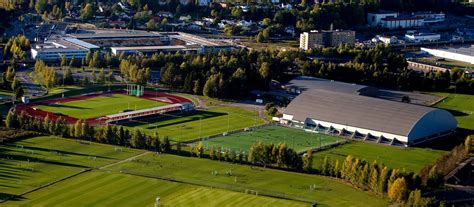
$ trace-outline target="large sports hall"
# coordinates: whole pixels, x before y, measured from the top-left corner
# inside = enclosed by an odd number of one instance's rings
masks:
[[[451,113],[445,110],[414,104],[380,98],[378,89],[371,87],[321,79],[305,77],[298,77],[287,85],[288,89],[299,94],[286,108],[281,122],[299,127],[303,127],[307,130],[334,134],[351,138],[390,144],[408,146],[445,136],[453,133],[457,126],[457,122]]]

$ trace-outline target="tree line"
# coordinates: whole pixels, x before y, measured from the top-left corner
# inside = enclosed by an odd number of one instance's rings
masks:
[[[20,34],[21,35],[14,36],[9,39],[4,48],[3,59],[6,60],[22,60],[26,59],[26,52],[30,50],[31,48],[31,44],[29,40],[24,35]]]
[[[64,118],[60,117],[56,119],[52,119],[47,116],[42,119],[37,117],[32,117],[28,115],[23,111],[19,114],[15,113],[15,111],[10,111],[5,118],[5,127],[12,129],[20,129],[39,132],[69,138],[73,138],[98,142],[103,143],[135,148],[140,149],[154,150],[160,152],[169,152],[171,149],[170,139],[166,136],[160,137],[156,132],[153,136],[147,135],[138,129],[131,131],[121,126],[119,127],[115,125],[95,126],[91,126],[84,120],[79,120],[74,124],[68,124]]]
[[[444,72],[421,72],[408,69],[404,56],[394,51],[389,47],[381,45],[371,48],[366,48],[355,46],[342,45],[334,48],[315,49],[307,51],[259,51],[243,49],[213,53],[188,54],[176,53],[168,54],[156,53],[151,56],[135,55],[113,55],[106,53],[92,52],[82,62],[87,65],[113,68],[117,67],[128,82],[144,84],[150,80],[151,70],[160,70],[160,81],[164,86],[190,93],[221,98],[241,98],[246,96],[249,91],[257,89],[262,90],[268,89],[271,80],[286,82],[298,74],[373,86],[406,90],[445,91],[455,90],[462,93],[474,93],[474,79],[458,69]],[[323,59],[336,60],[343,60],[343,63],[335,63]]]
[[[215,148],[213,145],[206,149],[201,141],[197,145],[192,147],[191,152],[198,157],[206,157],[212,160],[255,165],[266,167],[284,168],[295,171],[322,175],[341,179],[355,187],[370,191],[381,197],[388,197],[390,200],[403,206],[433,206],[437,204],[435,198],[426,198],[422,196],[422,192],[427,189],[435,189],[443,185],[443,176],[436,172],[430,172],[427,178],[428,182],[423,182],[423,180],[418,174],[397,169],[392,169],[375,161],[371,163],[354,157],[349,154],[342,163],[337,159],[332,161],[326,156],[319,166],[313,166],[313,151],[309,150],[301,156],[292,149],[283,144],[265,144],[261,142],[254,143],[247,154],[243,151],[238,151],[230,149]],[[204,154],[207,149],[208,155]]]

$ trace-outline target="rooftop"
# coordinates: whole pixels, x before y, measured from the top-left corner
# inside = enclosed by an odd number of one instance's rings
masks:
[[[423,106],[392,101],[340,92],[316,89],[312,89],[305,92],[298,96],[289,104],[284,113],[289,115],[293,115],[293,120],[304,121],[308,118],[313,118],[318,120],[366,129],[404,136],[408,136],[410,132],[417,122],[426,114],[430,112],[435,112],[440,120],[446,111],[438,109]]]
[[[460,45],[456,46],[446,47],[435,48],[431,48],[429,49],[433,49],[447,52],[456,53],[458,54],[470,56],[474,56],[474,45]]]
[[[354,94],[359,94],[362,92],[371,90],[372,91],[377,91],[376,88],[363,85],[354,84],[336,81],[329,80],[306,76],[300,76],[293,79],[284,86],[287,88],[296,88],[302,92],[313,89],[320,89],[339,92]]]

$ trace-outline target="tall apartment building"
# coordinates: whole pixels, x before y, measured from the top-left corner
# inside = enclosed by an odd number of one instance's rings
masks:
[[[300,49],[306,50],[317,47],[336,47],[342,44],[349,44],[351,45],[355,43],[355,31],[345,30],[332,30],[324,31],[326,30],[321,31],[313,30],[314,31],[306,32],[300,34]]]

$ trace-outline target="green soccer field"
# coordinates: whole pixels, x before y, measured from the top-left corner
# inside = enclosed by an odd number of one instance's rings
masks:
[[[169,136],[172,141],[183,141],[195,139],[200,137],[204,137],[216,134],[220,134],[230,130],[235,130],[262,124],[265,122],[258,117],[257,112],[233,107],[217,106],[219,107],[213,107],[207,110],[199,110],[191,114],[174,115],[163,116],[156,118],[122,124],[132,130],[135,128],[141,129],[145,133],[151,134],[158,132],[160,136]]]
[[[102,166],[140,153],[143,151],[93,143],[82,143],[67,139],[48,137],[37,137],[10,143],[0,144],[1,159],[0,164],[0,193],[0,200],[3,200],[4,196],[15,195],[34,188],[70,175],[80,172],[84,169]]]
[[[45,105],[37,106],[38,109],[54,113],[58,113],[79,119],[86,119],[100,117],[112,114],[116,114],[128,109],[135,110],[143,109],[167,105],[166,103],[144,99],[126,95],[118,94],[114,94],[109,96],[101,96],[80,100],[50,105]]]
[[[68,206],[72,207],[79,206],[154,206],[156,197],[160,197],[160,202],[161,206],[283,206],[308,206],[308,203],[292,201],[223,190],[178,183],[117,173],[109,173],[101,171],[96,171],[83,174],[52,186],[26,195],[18,201],[7,202],[6,206],[14,205],[37,206]]]
[[[221,137],[210,139],[202,142],[208,150],[211,146],[220,147],[223,149],[229,149],[243,151],[248,151],[253,144],[260,141],[266,144],[274,144],[285,143],[288,147],[293,149],[298,152],[302,152],[313,148],[334,143],[343,139],[341,138],[322,134],[308,133],[301,129],[294,129],[277,126],[266,126],[262,128],[259,128],[253,131],[242,132]]]
[[[435,95],[440,96],[447,97],[446,99],[435,105],[435,107],[441,108],[445,109],[449,111],[454,115],[458,122],[458,128],[461,128],[470,130],[474,130],[474,95],[457,94],[447,93],[435,93]]]
[[[363,159],[371,163],[375,160],[380,164],[384,164],[391,168],[405,169],[405,170],[413,172],[419,172],[425,165],[433,163],[439,157],[447,153],[444,151],[421,148],[413,148],[415,147],[406,148],[402,147],[386,146],[379,144],[354,141],[334,148],[315,153],[313,161],[313,166],[316,167],[320,166],[326,156],[331,160],[339,160],[340,165],[349,154],[356,158]]]
[[[275,195],[282,196],[293,199],[314,202],[319,206],[360,206],[360,204],[370,201],[370,206],[388,206],[388,201],[375,196],[368,192],[359,190],[334,179],[320,176],[275,170],[257,167],[253,168],[249,166],[215,161],[202,158],[184,157],[173,155],[164,154],[159,156],[150,154],[141,157],[129,162],[125,162],[108,169],[112,171],[133,174],[138,174],[146,176],[157,177],[170,178],[178,181],[227,189],[239,189],[243,192],[246,189],[258,191],[260,195]],[[311,190],[310,185],[317,186]]]

